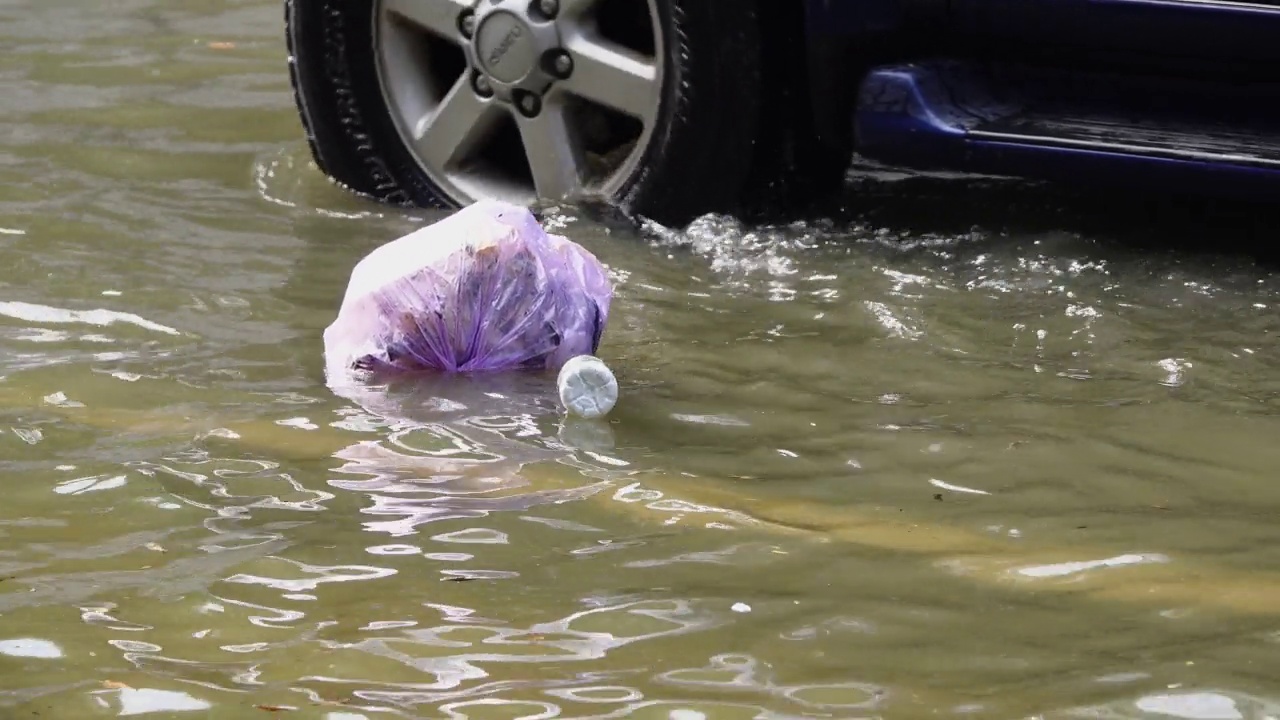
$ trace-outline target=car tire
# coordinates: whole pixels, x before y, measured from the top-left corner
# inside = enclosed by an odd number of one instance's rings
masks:
[[[761,45],[759,19],[750,4],[737,0],[598,0],[645,5],[653,32],[653,66],[660,68],[660,82],[653,82],[654,112],[619,171],[597,185],[577,189],[578,197],[605,201],[625,211],[671,225],[683,224],[703,213],[734,210],[751,170],[761,115]],[[285,13],[290,72],[295,98],[313,156],[321,171],[347,189],[384,202],[411,206],[458,207],[488,194],[489,185],[464,186],[464,179],[421,158],[437,146],[422,144],[427,150],[413,150],[414,135],[405,131],[405,114],[394,99],[386,45],[400,29],[387,30],[384,7],[404,7],[410,0],[319,0],[285,0]],[[436,32],[424,34],[420,57],[430,61],[430,47],[449,40],[463,44],[467,25],[461,24],[454,39],[436,23]],[[483,182],[483,159],[467,165],[466,182]],[[474,72],[464,69],[455,84],[436,82],[456,93],[469,77],[475,88]],[[479,48],[489,16],[469,29]],[[506,175],[491,184],[499,198],[509,190]],[[523,115],[504,106],[502,110],[518,125]],[[464,0],[430,0],[418,7],[456,3]],[[504,81],[495,73],[488,89]]]
[[[761,34],[762,48],[761,82],[763,101],[757,128],[758,138],[752,166],[740,197],[740,205],[745,218],[770,220],[789,217],[816,205],[842,188],[852,163],[853,146],[851,133],[828,132],[825,137],[820,135],[810,92],[838,91],[834,85],[840,82],[839,74],[823,77],[821,85],[811,82],[809,63],[805,53],[806,39],[804,10],[802,4],[762,0],[759,5],[762,27],[769,30]]]

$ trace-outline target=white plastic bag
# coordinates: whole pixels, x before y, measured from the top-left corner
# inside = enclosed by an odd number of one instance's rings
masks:
[[[323,334],[328,372],[374,371],[475,372],[520,369],[558,369],[572,357],[596,353],[607,322],[613,292],[605,270],[593,254],[566,238],[545,233],[527,208],[484,200],[374,250],[354,267],[338,316]]]

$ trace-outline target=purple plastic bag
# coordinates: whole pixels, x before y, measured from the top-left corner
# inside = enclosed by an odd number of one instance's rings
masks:
[[[607,322],[613,292],[606,272],[594,255],[566,238],[545,233],[527,208],[484,200],[372,251],[354,267],[338,316],[324,332],[326,363],[331,370],[474,372],[519,369],[557,369],[573,356],[595,353]]]

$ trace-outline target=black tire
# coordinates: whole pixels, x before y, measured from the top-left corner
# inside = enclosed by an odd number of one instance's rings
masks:
[[[810,93],[815,86],[810,80],[807,59],[800,49],[805,47],[804,13],[802,3],[759,0],[759,10],[762,26],[769,31],[761,34],[761,95],[769,101],[762,103],[752,167],[739,198],[743,214],[754,219],[771,219],[794,214],[817,204],[842,188],[852,163],[853,147],[851,133],[820,139]]]
[[[681,225],[703,213],[734,210],[750,168],[760,115],[760,25],[755,10],[744,0],[658,0],[659,20],[663,31],[665,70],[660,110],[649,145],[635,171],[615,197],[606,199],[625,211],[671,225]],[[285,13],[291,77],[298,107],[315,162],[326,175],[347,189],[385,202],[413,206],[454,207],[461,201],[442,192],[422,169],[400,137],[380,88],[374,44],[372,0],[285,0]]]

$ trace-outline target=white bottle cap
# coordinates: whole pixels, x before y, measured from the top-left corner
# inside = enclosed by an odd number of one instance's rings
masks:
[[[557,381],[558,393],[562,404],[570,414],[589,419],[602,417],[612,410],[618,398],[618,384],[613,374],[601,359],[588,355],[572,357],[560,370]]]

